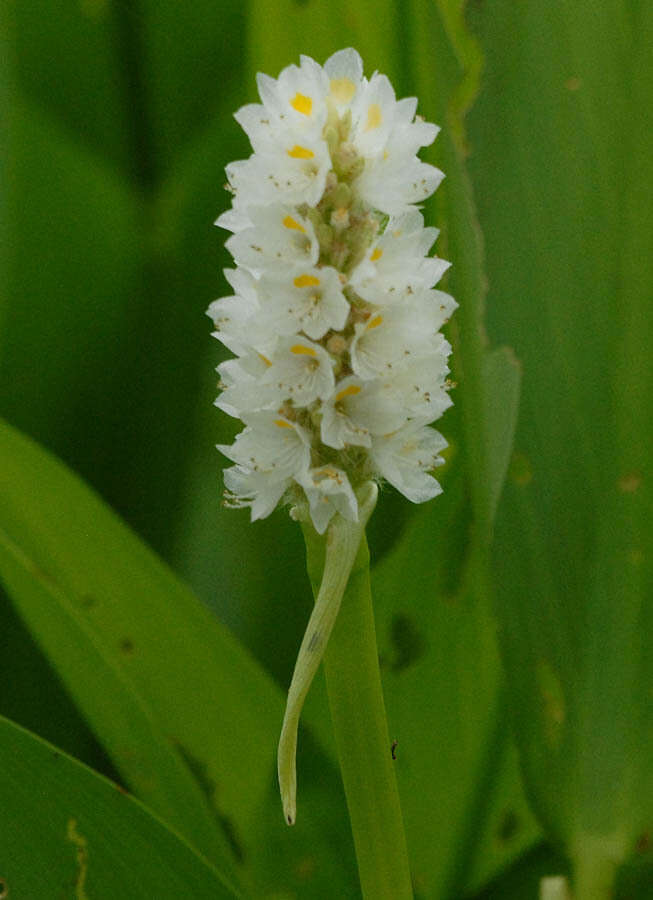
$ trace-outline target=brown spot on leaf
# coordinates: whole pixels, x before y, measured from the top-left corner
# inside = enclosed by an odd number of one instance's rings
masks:
[[[510,462],[509,475],[512,481],[519,486],[523,487],[527,485],[532,481],[533,475],[531,464],[529,460],[524,453],[515,452]]]
[[[623,493],[635,493],[640,486],[642,481],[641,473],[635,471],[627,473],[621,476],[618,482],[619,490]]]
[[[315,859],[311,856],[306,856],[297,861],[295,868],[297,877],[302,881],[306,881],[313,877],[316,867]]]

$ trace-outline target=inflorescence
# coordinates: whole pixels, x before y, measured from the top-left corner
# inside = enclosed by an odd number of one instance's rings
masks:
[[[267,516],[282,499],[308,509],[317,532],[323,533],[335,511],[355,522],[359,513],[355,491],[364,481],[385,479],[413,502],[427,501],[442,490],[430,472],[441,463],[446,440],[430,426],[450,405],[447,361],[451,348],[439,330],[457,306],[451,296],[433,288],[450,264],[427,255],[439,232],[425,226],[417,205],[435,191],[444,174],[416,157],[419,148],[433,143],[439,129],[416,115],[416,98],[397,99],[387,76],[376,73],[366,80],[358,52],[349,48],[333,54],[322,67],[308,56],[283,70],[277,80],[259,73],[257,80],[262,104],[247,104],[234,115],[252,142],[253,155],[226,168],[233,204],[215,223],[232,232],[226,244],[237,266],[224,272],[234,294],[212,302],[207,313],[215,321],[215,335],[236,357],[218,366],[222,391],[215,405],[246,424],[232,445],[218,447],[235,465],[225,470],[226,505],[251,507],[252,520]]]

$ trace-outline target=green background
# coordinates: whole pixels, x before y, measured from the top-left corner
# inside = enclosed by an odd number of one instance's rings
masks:
[[[1,599],[0,712],[124,785],[152,810],[111,808],[112,833],[153,842],[187,874],[188,897],[208,894],[217,876],[203,855],[247,895],[271,898],[357,896],[355,860],[321,680],[309,696],[300,740],[298,825],[284,830],[275,784],[274,757],[284,697],[311,602],[300,531],[281,510],[256,525],[220,506],[220,458],[213,445],[232,439],[236,423],[212,408],[221,349],[210,337],[207,303],[229,290],[219,270],[230,263],[212,222],[228,204],[223,166],[250,151],[231,113],[255,97],[255,72],[277,73],[304,52],[322,61],[339,47],[356,46],[370,75],[378,67],[444,131],[425,155],[448,175],[424,214],[442,232],[436,249],[454,263],[444,283],[461,304],[448,332],[454,346],[455,406],[439,424],[450,444],[441,497],[421,508],[384,489],[368,532],[382,670],[416,895],[425,898],[536,898],[539,877],[617,862],[621,897],[653,897],[653,661],[651,651],[653,564],[653,122],[653,4],[648,0],[334,0],[222,1],[5,0],[0,10],[1,219],[0,416],[73,469],[191,587],[196,597],[83,486],[13,428],[0,428],[0,577],[8,592]],[[25,810],[25,784],[38,811],[37,769],[54,797],[77,791],[86,811],[78,829],[89,837],[87,897],[101,897],[118,838],[103,837],[91,817],[107,785],[73,763],[52,779],[40,761],[43,744],[5,724],[0,748],[9,808]],[[35,815],[0,839],[0,872],[15,898],[33,900],[35,888],[20,880],[33,861],[19,855],[19,834],[45,849],[65,840],[65,821],[51,833]],[[156,896],[156,864],[141,859],[144,896]],[[60,895],[81,898],[73,866]]]

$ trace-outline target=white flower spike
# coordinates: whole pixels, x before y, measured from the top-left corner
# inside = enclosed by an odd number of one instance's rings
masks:
[[[355,49],[338,51],[322,67],[305,55],[275,78],[257,76],[261,103],[244,106],[235,116],[252,141],[253,155],[226,167],[234,203],[215,223],[233,233],[226,243],[238,268],[225,272],[235,295],[214,301],[208,309],[218,339],[238,358],[219,367],[223,392],[216,402],[221,409],[247,422],[247,428],[232,447],[219,447],[236,464],[228,473],[227,505],[250,507],[253,520],[268,514],[284,500],[307,511],[318,531],[323,532],[335,511],[357,517],[356,491],[366,481],[386,479],[414,503],[429,499],[441,490],[430,471],[442,462],[443,438],[428,427],[450,405],[447,358],[451,349],[438,330],[457,306],[451,296],[433,288],[450,264],[428,253],[439,232],[425,225],[417,207],[437,186],[443,173],[416,158],[418,148],[433,142],[439,129],[415,116],[416,99],[397,100],[388,77],[375,73],[369,81]],[[338,479],[319,473],[338,472]],[[285,435],[274,422],[284,422]]]
[[[451,296],[434,288],[450,264],[429,252],[439,232],[425,225],[418,207],[437,187],[444,174],[417,158],[417,150],[432,143],[439,129],[416,115],[416,98],[397,100],[389,79],[378,73],[365,79],[360,55],[351,48],[334,53],[322,67],[308,56],[283,70],[277,80],[259,73],[257,80],[261,102],[240,108],[235,117],[252,142],[252,156],[226,166],[232,205],[215,223],[232,233],[226,243],[237,268],[224,271],[234,294],[214,301],[208,309],[217,337],[236,357],[218,366],[222,391],[215,405],[246,425],[232,445],[218,447],[234,464],[225,471],[225,505],[250,508],[252,521],[269,515],[281,501],[293,504],[294,515],[328,537],[323,580],[293,674],[279,748],[279,778],[286,821],[295,822],[295,751],[301,706],[326,646],[366,522],[376,501],[376,482],[386,480],[413,502],[423,503],[442,491],[432,472],[441,462],[446,440],[429,426],[450,406],[447,362],[451,348],[439,330],[458,305]]]

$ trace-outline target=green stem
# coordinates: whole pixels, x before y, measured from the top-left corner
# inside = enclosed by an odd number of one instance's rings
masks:
[[[369,577],[369,551],[363,531],[332,636],[325,654],[325,668],[329,701],[354,840],[363,897],[367,900],[410,900],[413,896],[402,817],[386,719],[379,667]],[[319,544],[307,537],[307,563],[314,584],[321,565]]]
[[[284,815],[288,824],[293,825],[296,819],[296,756],[298,725],[304,701],[327,646],[368,519],[374,508],[378,491],[374,483],[366,483],[358,492],[358,522],[352,522],[336,514],[324,535],[318,535],[309,520],[302,522],[307,548],[307,558],[312,557],[312,569],[309,565],[316,600],[299,651],[289,689],[278,749],[278,776]],[[319,576],[314,578],[316,560],[319,560]]]

